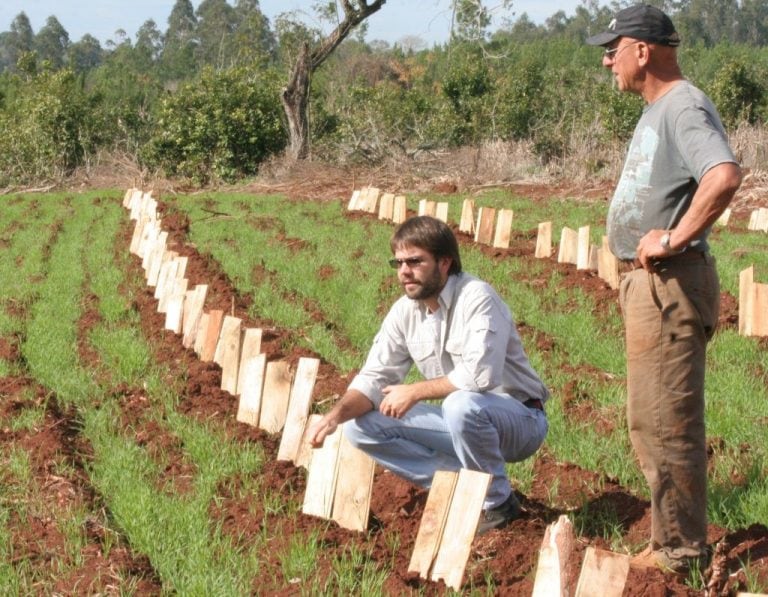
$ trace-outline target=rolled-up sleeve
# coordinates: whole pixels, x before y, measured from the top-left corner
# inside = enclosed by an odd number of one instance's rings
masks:
[[[510,330],[511,316],[505,305],[491,295],[478,293],[468,299],[466,304],[454,314],[463,318],[460,336],[446,343],[446,348],[451,356],[454,367],[447,377],[452,384],[459,389],[476,392],[485,392],[503,384],[505,361]]]
[[[396,305],[388,314],[375,338],[364,365],[361,370],[350,383],[349,388],[359,391],[367,397],[377,410],[383,398],[382,389],[387,386],[402,383],[412,365],[412,360],[408,352],[402,329],[399,324]]]

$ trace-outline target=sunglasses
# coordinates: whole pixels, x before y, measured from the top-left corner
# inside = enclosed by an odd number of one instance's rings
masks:
[[[423,263],[425,259],[421,257],[407,257],[409,258],[397,259],[390,259],[388,262],[390,266],[394,269],[399,269],[404,264],[410,268],[414,268],[418,266]]]
[[[625,46],[617,46],[613,48],[604,50],[603,57],[609,60],[615,60],[619,52],[624,49],[631,46],[642,42],[638,40],[624,45]]]

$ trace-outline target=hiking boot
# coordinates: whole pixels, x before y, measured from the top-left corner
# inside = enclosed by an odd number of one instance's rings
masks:
[[[513,492],[512,492],[505,502],[495,508],[484,510],[481,517],[476,531],[476,535],[481,535],[492,529],[502,527],[521,516],[521,507]]]
[[[688,575],[693,565],[693,560],[689,558],[679,559],[673,559],[668,556],[662,551],[654,551],[650,546],[630,559],[630,566],[637,568],[651,569],[655,568],[665,573],[671,573],[683,577]]]

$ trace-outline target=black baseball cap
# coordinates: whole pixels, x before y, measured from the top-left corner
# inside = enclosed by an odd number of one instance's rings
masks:
[[[611,43],[620,37],[624,36],[652,43],[674,47],[680,45],[680,38],[671,20],[664,12],[653,6],[646,4],[639,4],[624,9],[618,12],[611,21],[606,31],[586,39],[588,45],[603,46]]]

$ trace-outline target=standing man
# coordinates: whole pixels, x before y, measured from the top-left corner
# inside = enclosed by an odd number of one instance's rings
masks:
[[[365,364],[338,403],[308,432],[311,444],[316,448],[343,422],[346,438],[384,467],[406,479],[428,489],[437,470],[455,471],[463,468],[490,473],[492,479],[477,532],[482,533],[520,517],[520,507],[508,480],[504,464],[524,460],[536,452],[546,436],[548,424],[543,405],[550,395],[527,359],[508,307],[488,284],[462,272],[457,240],[448,226],[436,218],[421,216],[408,219],[396,229],[389,243],[394,257],[390,262],[405,293],[391,308],[375,338]],[[407,383],[403,381],[414,363],[424,380]]]
[[[711,226],[725,209],[741,183],[741,170],[729,146],[717,111],[709,99],[682,76],[675,53],[680,39],[669,17],[653,6],[637,5],[618,11],[606,31],[586,40],[588,44],[605,47],[601,63],[611,71],[619,90],[640,95],[646,104],[631,141],[623,171],[609,208],[606,227],[611,250],[622,262],[626,275],[621,282],[620,303],[625,323],[628,376],[628,421],[630,438],[651,492],[652,529],[649,548],[631,560],[638,567],[656,567],[681,573],[706,563],[707,505],[707,464],[704,415],[705,350],[718,321],[719,283],[714,260],[708,251],[707,237]]]

